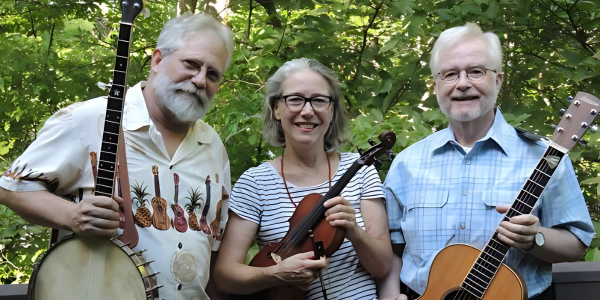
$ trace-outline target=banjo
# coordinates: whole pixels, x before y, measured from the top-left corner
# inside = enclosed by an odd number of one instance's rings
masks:
[[[150,267],[150,262],[146,262],[142,255],[142,251],[137,252],[131,249],[138,243],[138,235],[134,223],[127,176],[121,176],[120,180],[125,190],[122,216],[125,220],[125,227],[121,236],[110,239],[103,237],[89,237],[74,235],[67,236],[53,245],[34,267],[28,289],[28,299],[33,300],[100,300],[104,299],[123,300],[151,300],[158,299],[158,290],[161,286],[157,285],[156,275]],[[135,18],[143,10],[145,0],[120,0],[122,14],[118,39],[116,61],[113,79],[108,98],[98,167],[94,195],[112,197],[115,191],[114,181],[118,155],[120,161],[125,162],[125,145],[121,128],[122,113],[126,90],[126,83],[131,35]],[[119,168],[127,175],[127,166],[124,162]]]

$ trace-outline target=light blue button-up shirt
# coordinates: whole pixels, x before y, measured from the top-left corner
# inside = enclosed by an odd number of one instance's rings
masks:
[[[460,243],[482,249],[499,225],[503,216],[495,211],[496,206],[512,204],[526,180],[532,173],[548,146],[546,141],[534,141],[519,134],[504,119],[500,111],[496,110],[495,120],[487,135],[476,143],[468,153],[456,141],[453,131],[449,128],[437,132],[407,148],[395,158],[385,181],[386,203],[392,243],[406,245],[402,258],[401,281],[420,294],[425,291],[432,262],[438,252],[448,245]],[[569,157],[565,156],[547,185],[546,189],[534,207],[532,213],[539,218],[541,226],[566,228],[581,240],[584,244],[589,245],[594,235],[594,231],[589,214]],[[539,294],[552,283],[551,264],[516,249],[511,249],[504,262],[524,278],[530,298]]]

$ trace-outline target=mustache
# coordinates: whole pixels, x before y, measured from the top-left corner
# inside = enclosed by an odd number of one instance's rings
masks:
[[[198,98],[203,98],[206,94],[204,90],[205,89],[200,89],[195,86],[191,81],[184,81],[182,82],[174,83],[170,84],[170,88],[175,91],[180,91],[195,95]]]

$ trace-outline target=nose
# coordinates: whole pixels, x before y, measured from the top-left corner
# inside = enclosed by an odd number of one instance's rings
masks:
[[[314,111],[312,106],[312,102],[306,102],[304,106],[301,111],[301,116],[309,118],[313,116],[314,115]]]
[[[205,89],[206,87],[206,68],[201,68],[198,73],[191,78],[191,82],[199,89]]]
[[[460,72],[460,77],[459,75],[458,81],[456,85],[456,88],[463,92],[467,90],[472,87],[472,85],[470,81],[467,77],[467,74],[464,70]]]

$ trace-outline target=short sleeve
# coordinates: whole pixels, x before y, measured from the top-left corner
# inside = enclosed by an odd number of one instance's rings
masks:
[[[388,173],[383,187],[385,194],[385,201],[391,240],[392,244],[401,244],[406,243],[402,232],[401,221],[403,217],[403,211],[400,200],[397,195],[398,191],[401,189],[399,177],[399,164],[393,163]]]
[[[225,230],[229,215],[229,205],[231,189],[230,163],[226,151],[225,147],[221,144],[221,165],[222,167],[221,178],[223,178],[222,182],[221,191],[221,200],[219,201],[220,205],[221,203],[220,210],[216,210],[219,215],[219,232],[215,241],[212,246],[212,251],[219,251],[221,242]]]
[[[233,188],[230,199],[230,210],[232,211],[242,218],[253,222],[260,225],[263,205],[261,197],[258,192],[256,180],[250,169],[243,173],[241,177],[238,179]]]
[[[373,199],[384,198],[384,193],[382,188],[382,184],[378,174],[374,166],[368,166],[365,170],[363,176],[363,182],[361,200],[366,200]]]
[[[58,195],[71,195],[76,194],[83,179],[81,175],[87,161],[89,165],[89,155],[83,149],[79,127],[66,111],[70,108],[65,108],[48,119],[38,134],[36,139],[9,168],[0,179],[0,186],[5,189],[16,192],[23,192],[47,190]]]
[[[587,246],[589,246],[595,233],[588,210],[575,174],[573,168],[570,158],[566,155],[562,160],[542,195],[542,204],[540,212],[540,225],[546,227],[561,227],[565,228],[571,232]]]

